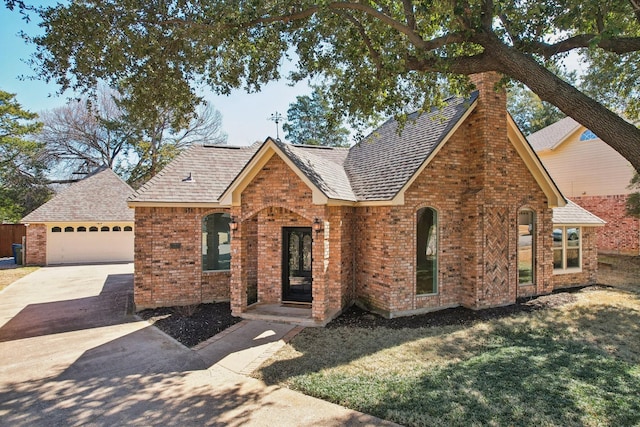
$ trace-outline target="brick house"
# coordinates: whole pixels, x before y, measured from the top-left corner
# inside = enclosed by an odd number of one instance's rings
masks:
[[[133,193],[133,189],[112,170],[108,168],[101,168],[61,191],[47,202],[23,218],[21,222],[26,225],[26,264],[35,265],[47,265],[114,262],[132,262],[134,255],[134,213],[127,205],[127,198]]]
[[[598,235],[597,249],[602,253],[617,253],[636,256],[640,254],[640,219],[626,215],[626,202],[631,191],[628,186],[634,174],[634,170],[630,162],[585,127],[571,118],[567,117],[529,136],[528,140],[564,195],[587,209],[607,222]]]
[[[128,200],[135,209],[135,301],[137,308],[188,304],[230,299],[233,315],[245,317],[287,316],[299,324],[324,325],[353,302],[390,317],[458,306],[477,309],[514,303],[518,297],[550,293],[555,287],[594,282],[596,269],[595,230],[603,222],[564,198],[506,111],[506,94],[494,91],[495,75],[475,75],[477,90],[469,99],[451,98],[442,109],[411,118],[400,135],[392,119],[350,149],[292,145],[270,139],[250,147],[192,146]]]

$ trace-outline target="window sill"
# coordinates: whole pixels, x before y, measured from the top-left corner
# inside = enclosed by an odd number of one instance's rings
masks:
[[[436,293],[428,293],[420,294],[416,294],[416,297],[430,297],[437,296],[438,294],[438,292],[434,292]]]
[[[227,270],[203,270],[202,273],[207,273],[205,274],[214,273],[228,273],[232,270],[228,269],[225,269]]]
[[[554,269],[553,272],[554,275],[570,274],[581,273],[583,272],[582,268],[571,268],[567,269]]]

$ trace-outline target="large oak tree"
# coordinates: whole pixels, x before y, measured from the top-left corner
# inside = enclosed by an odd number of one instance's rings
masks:
[[[463,93],[471,89],[467,75],[494,70],[526,85],[537,95],[587,127],[640,169],[640,128],[551,72],[549,67],[576,50],[588,53],[587,58],[610,61],[617,67],[640,51],[640,6],[638,0],[398,0],[340,1],[280,0],[196,1],[174,0],[88,0],[40,9],[45,34],[31,39],[39,47],[35,59],[43,78],[54,80],[66,88],[81,89],[93,87],[101,79],[130,93],[141,112],[152,102],[172,103],[187,113],[197,99],[196,88],[202,83],[225,95],[238,86],[254,92],[267,82],[279,78],[282,58],[291,55],[298,64],[290,79],[301,80],[311,77],[322,83],[333,107],[356,123],[373,113],[398,114],[408,107],[425,107],[438,103],[444,86],[451,93]],[[620,83],[633,86],[616,92],[637,95],[637,79],[632,78]],[[638,76],[637,66],[631,65],[631,76]],[[9,5],[21,2],[4,0]]]

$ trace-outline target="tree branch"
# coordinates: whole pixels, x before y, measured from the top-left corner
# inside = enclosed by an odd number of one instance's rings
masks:
[[[343,12],[343,14],[356,28],[360,34],[378,71],[382,71],[382,62],[380,54],[374,47],[372,41],[367,34],[365,29],[362,25],[357,19],[347,12]]]
[[[633,9],[637,22],[640,23],[640,1],[638,0],[629,0]]]
[[[482,6],[481,18],[482,28],[486,31],[492,31],[493,19],[493,0],[484,0]]]
[[[407,69],[413,71],[461,74],[467,75],[490,71],[496,71],[497,67],[494,60],[490,56],[485,53],[481,53],[473,56],[461,57],[445,59],[441,58],[427,59],[417,58],[413,56],[409,56],[406,60]]]
[[[408,28],[415,32],[417,29],[415,16],[414,11],[413,2],[410,0],[403,0],[403,4],[406,23]]]
[[[567,52],[574,49],[590,47],[594,41],[602,36],[595,34],[584,34],[577,35],[553,44],[549,44],[540,42],[533,42],[529,44],[530,48],[524,48],[523,51],[527,53],[535,53],[543,55],[547,59],[557,54]],[[604,50],[620,54],[640,51],[640,37],[631,37],[627,38],[606,38],[599,41],[595,45]]]

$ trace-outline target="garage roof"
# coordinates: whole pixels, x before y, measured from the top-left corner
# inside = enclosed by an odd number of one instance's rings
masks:
[[[109,168],[102,168],[93,173],[82,180],[73,184],[55,196],[50,200],[23,218],[20,222],[27,223],[64,222],[77,222],[81,221],[94,222],[119,221],[134,221],[134,211],[127,206],[127,198],[133,193],[133,189]]]

